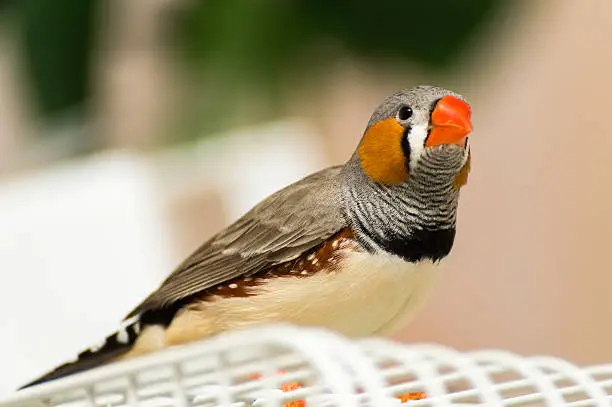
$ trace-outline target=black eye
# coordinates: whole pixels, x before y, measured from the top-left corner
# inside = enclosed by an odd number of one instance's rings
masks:
[[[406,120],[410,118],[413,114],[413,113],[412,109],[408,106],[403,106],[399,109],[398,114],[398,118],[401,120]]]

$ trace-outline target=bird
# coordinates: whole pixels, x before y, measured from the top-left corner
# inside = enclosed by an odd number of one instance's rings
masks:
[[[313,173],[273,193],[205,242],[174,269],[158,288],[127,314],[120,328],[97,345],[80,353],[74,361],[68,362],[25,385],[22,389],[104,365],[204,339],[228,331],[258,324],[283,323],[327,328],[352,338],[374,335],[391,335],[411,321],[443,274],[444,266],[455,240],[460,190],[467,184],[471,163],[469,137],[472,131],[471,107],[461,94],[433,85],[422,85],[392,93],[374,110],[355,150],[346,162]]]

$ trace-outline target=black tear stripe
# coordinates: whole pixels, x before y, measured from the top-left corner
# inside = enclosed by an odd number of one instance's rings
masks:
[[[407,126],[404,131],[402,136],[401,145],[402,150],[405,157],[405,163],[406,169],[408,174],[410,174],[410,154],[411,150],[410,145],[408,138],[409,133],[413,129],[409,126]]]
[[[431,132],[431,128],[432,118],[433,113],[437,105],[440,101],[443,98],[438,98],[440,99],[436,99],[432,104],[429,111],[429,125],[427,128],[427,133],[424,141],[424,145],[426,144]]]
[[[437,105],[440,101],[443,98],[438,98],[432,103],[429,112],[430,120],[431,122],[431,116]]]
[[[410,262],[416,262],[429,259],[435,262],[441,260],[449,254],[453,245],[456,232],[454,227],[449,229],[427,230],[418,229],[413,231],[412,236],[408,238],[402,237],[393,237],[390,239],[378,240],[377,242],[384,250],[394,254]]]

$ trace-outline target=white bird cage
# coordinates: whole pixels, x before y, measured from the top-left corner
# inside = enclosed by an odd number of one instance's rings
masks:
[[[296,407],[329,406],[489,406],[612,406],[612,365],[579,368],[563,360],[550,357],[522,357],[503,351],[489,350],[463,353],[435,345],[407,345],[381,339],[350,340],[327,331],[280,325],[230,332],[202,342],[166,350],[159,353],[114,364],[24,390],[1,402],[0,407],[60,406],[65,407],[128,407],[287,406]]]

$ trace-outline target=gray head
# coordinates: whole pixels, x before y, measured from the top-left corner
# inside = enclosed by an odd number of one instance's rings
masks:
[[[454,238],[457,206],[460,187],[466,183],[469,170],[469,150],[468,135],[471,131],[470,108],[460,95],[441,88],[429,86],[421,86],[392,94],[373,113],[356,152],[344,169],[343,198],[346,217],[362,244],[369,249],[391,252],[411,261],[427,258],[438,260],[449,253]]]
[[[372,180],[387,185],[404,183],[409,177],[419,175],[421,164],[433,166],[430,170],[440,169],[440,176],[447,175],[454,170],[458,172],[466,162],[469,154],[468,134],[471,130],[470,109],[462,96],[448,90],[431,86],[419,86],[414,88],[398,92],[385,99],[372,114],[356,153],[364,173]]]

